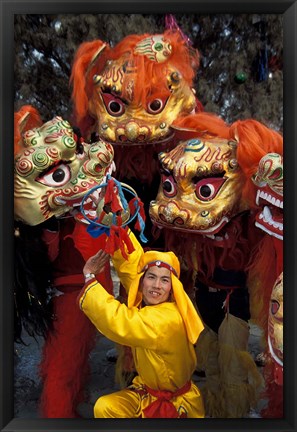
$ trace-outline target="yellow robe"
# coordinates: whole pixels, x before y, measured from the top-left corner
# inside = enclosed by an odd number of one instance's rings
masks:
[[[175,302],[166,302],[156,305],[139,308],[135,306],[129,308],[115,299],[96,281],[91,281],[86,287],[84,292],[80,299],[80,307],[101,333],[116,343],[131,347],[136,370],[138,374],[133,381],[132,386],[140,390],[143,384],[155,390],[169,391],[174,392],[190,381],[196,365],[196,355],[193,344],[188,340],[186,329],[178,308]],[[95,407],[95,416],[102,417],[143,417],[143,409],[157,398],[149,394],[144,396],[128,388],[119,392],[99,398]],[[171,401],[181,416],[196,418],[204,417],[204,410],[202,398],[199,391],[195,384],[191,382],[191,388],[187,393],[173,398]],[[120,253],[116,252],[113,261],[122,283],[128,291],[129,285],[137,273],[137,265],[143,252],[141,246],[136,244],[133,238],[136,250],[130,255],[128,260],[124,260]],[[100,400],[107,409],[100,410]]]

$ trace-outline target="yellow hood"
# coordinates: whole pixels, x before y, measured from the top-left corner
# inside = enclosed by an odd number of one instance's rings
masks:
[[[179,279],[180,273],[180,264],[178,259],[173,252],[148,251],[149,252],[144,252],[139,261],[137,269],[137,274],[131,283],[128,294],[128,307],[138,306],[142,300],[142,295],[139,289],[140,280],[150,264],[153,265],[161,265],[165,262],[166,267],[170,269],[171,273],[171,279],[174,298],[183,319],[189,340],[194,344],[197,340],[200,333],[204,327],[202,322],[191,300],[185,292],[182,284]],[[131,239],[134,244],[134,238]]]

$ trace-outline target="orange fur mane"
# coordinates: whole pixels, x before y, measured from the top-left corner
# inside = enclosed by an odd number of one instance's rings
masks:
[[[14,156],[18,153],[23,149],[22,140],[22,134],[26,131],[42,125],[42,120],[38,111],[33,106],[29,105],[25,105],[20,108],[20,110],[14,113]]]
[[[246,181],[243,190],[243,198],[248,201],[248,202],[251,207],[255,207],[255,200],[256,188],[250,179],[252,175],[256,173],[260,159],[268,153],[276,153],[283,155],[283,136],[278,132],[253,119],[237,121],[231,125],[230,132],[234,138],[238,137],[239,141],[237,152],[237,156],[239,164],[245,175]]]
[[[193,81],[197,70],[199,66],[199,56],[198,51],[189,47],[178,31],[174,31],[168,30],[163,33],[165,39],[172,45],[172,52],[167,61],[160,63],[152,61],[144,55],[140,55],[134,52],[135,46],[143,39],[150,36],[149,34],[137,35],[130,35],[126,37],[113,48],[99,40],[84,43],[80,45],[74,58],[70,80],[73,87],[72,98],[74,103],[76,120],[79,126],[83,131],[92,121],[88,112],[88,102],[91,98],[94,90],[93,79],[93,75],[100,75],[104,69],[108,60],[115,60],[121,57],[125,56],[125,61],[132,65],[136,72],[133,77],[135,81],[134,96],[133,102],[137,104],[140,103],[144,104],[148,98],[169,95],[169,90],[167,84],[167,80],[168,68],[176,68],[189,85],[193,85]],[[122,98],[128,96],[123,93]]]

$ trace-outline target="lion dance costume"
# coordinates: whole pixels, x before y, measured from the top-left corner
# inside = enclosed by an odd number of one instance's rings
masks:
[[[254,226],[254,218],[252,210],[243,196],[243,190],[251,180],[241,168],[242,160],[253,152],[254,148],[262,139],[260,132],[268,137],[266,143],[273,145],[274,132],[254,120],[243,122],[248,132],[244,135],[237,121],[229,127],[220,119],[212,114],[200,113],[175,122],[176,132],[180,135],[181,142],[176,148],[167,153],[161,153],[159,157],[162,167],[162,180],[156,200],[151,203],[150,214],[153,223],[158,227],[162,227],[166,234],[166,248],[176,252],[188,270],[192,272],[196,287],[196,302],[206,328],[198,340],[197,347],[200,368],[205,370],[206,384],[203,390],[207,415],[214,417],[244,417],[257,402],[263,383],[261,375],[247,350],[249,334],[248,320],[250,319],[249,292],[254,288],[248,285],[248,263],[250,255],[265,235]]]
[[[160,179],[158,168],[158,152],[171,150],[177,143],[171,124],[178,118],[202,110],[202,106],[195,94],[194,81],[199,64],[199,53],[191,45],[176,23],[172,16],[168,16],[165,33],[157,34],[129,35],[113,47],[101,40],[82,43],[77,50],[72,67],[71,80],[75,122],[86,137],[97,136],[113,145],[115,154],[116,171],[115,175],[118,180],[126,182],[136,190],[144,205],[145,216],[148,216],[149,202],[156,197]],[[152,225],[150,219],[146,217],[145,235],[148,239],[148,247],[162,248],[164,243],[162,238],[156,239],[151,235]],[[129,376],[134,369],[128,349],[121,357]],[[122,372],[118,372],[117,379],[124,385],[126,381],[122,382]],[[121,285],[121,296],[126,299],[126,292]]]
[[[281,418],[283,414],[283,138],[279,133],[255,128],[254,133],[254,145],[251,151],[242,156],[241,166],[247,177],[250,177],[251,181],[247,183],[243,192],[250,205],[255,209],[255,226],[266,234],[254,250],[250,261],[249,278],[252,286],[250,301],[252,319],[263,329],[265,352],[265,363],[263,371],[266,387],[263,395],[268,401],[267,405],[261,412],[262,417],[269,418]],[[249,134],[249,130],[244,123],[238,123],[239,134]]]
[[[178,27],[173,25],[162,34],[152,35],[148,34],[127,36],[114,47],[100,40],[82,43],[77,50],[72,68],[71,81],[73,88],[73,95],[75,122],[80,128],[84,136],[88,137],[94,134],[113,145],[115,150],[116,176],[120,181],[125,181],[134,188],[144,203],[146,214],[148,214],[149,203],[156,195],[159,183],[158,164],[158,152],[167,151],[176,145],[175,135],[170,126],[175,119],[202,109],[193,89],[193,83],[199,63],[198,51],[192,48]],[[147,225],[146,230],[147,237],[151,239],[150,232],[151,226]]]
[[[92,255],[106,243],[104,236],[94,239],[88,234],[79,211],[79,205],[86,193],[95,186],[101,184],[113,166],[113,146],[100,141],[88,145],[76,134],[68,122],[58,116],[43,124],[37,111],[30,106],[24,106],[15,116],[15,170],[14,181],[16,274],[15,279],[15,293],[16,341],[22,341],[22,328],[26,329],[31,336],[39,335],[44,337],[44,342],[40,372],[43,383],[41,402],[41,416],[48,418],[72,418],[78,416],[76,409],[83,396],[83,391],[88,371],[88,356],[95,343],[96,329],[78,308],[76,301],[77,296],[84,283],[82,269],[87,258]],[[98,277],[107,291],[112,292],[112,282],[108,264],[105,271]],[[98,195],[93,194],[87,205],[90,215],[93,211],[93,205],[98,202]]]
[[[199,63],[198,53],[190,47],[178,29],[171,29],[160,35],[130,35],[113,48],[99,40],[82,44],[76,53],[71,78],[76,121],[85,135],[96,134],[114,145],[118,179],[126,179],[144,197],[145,207],[156,195],[156,185],[160,178],[157,172],[157,153],[174,151],[181,137],[179,121],[186,117],[187,127],[195,129],[195,112],[201,111],[201,106],[192,89],[194,75]],[[226,196],[219,200],[223,180],[220,156],[209,156],[205,156],[207,175],[222,176],[215,183],[208,185],[206,177],[201,187],[202,192],[210,188],[210,196],[203,197],[198,190],[196,196],[202,203],[213,202],[215,206],[220,202],[218,214],[205,210],[202,219],[200,235],[194,235],[187,222],[182,226],[185,220],[193,219],[193,214],[186,208],[190,203],[188,198],[185,208],[180,209],[177,200],[170,199],[174,194],[174,186],[167,177],[166,183],[162,180],[170,204],[164,208],[162,225],[169,221],[170,230],[167,234],[167,245],[180,251],[185,270],[193,269],[195,274],[199,269],[198,282],[200,286],[198,303],[202,312],[203,304],[203,290],[210,286],[215,290],[211,298],[218,298],[217,306],[209,323],[214,330],[214,346],[218,343],[216,333],[225,315],[221,306],[228,290],[234,293],[226,298],[229,311],[237,308],[236,317],[242,320],[242,340],[246,340],[248,335],[247,321],[250,317],[248,304],[247,275],[246,263],[253,247],[261,238],[261,233],[257,233],[250,215],[250,207],[240,198],[245,177],[238,167],[236,156],[236,143],[234,137],[226,152],[232,152],[226,160],[230,173],[236,173]],[[211,129],[210,135],[230,140],[229,130],[213,118],[200,116],[198,128],[203,131]],[[250,402],[243,402],[242,406],[226,413],[218,404],[210,402],[212,416],[242,416],[250,408]],[[260,379],[250,358],[244,357],[254,372],[255,385],[245,385],[245,393],[252,393],[251,400],[256,400],[256,392],[250,390],[260,387]],[[186,250],[180,239],[183,230],[185,239],[189,233]],[[209,318],[210,306],[206,297],[205,314]],[[220,292],[222,279],[228,288]],[[196,179],[203,178],[203,172],[198,172]],[[214,230],[215,221],[223,223]],[[195,242],[195,253],[189,252]],[[174,224],[170,218],[177,214]],[[208,225],[212,226],[210,232],[206,233]],[[180,162],[179,171],[184,170]],[[228,209],[221,210],[228,203]],[[236,400],[235,407],[241,404]],[[178,238],[173,234],[178,231]]]

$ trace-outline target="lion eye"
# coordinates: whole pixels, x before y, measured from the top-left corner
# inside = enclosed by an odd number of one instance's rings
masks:
[[[69,181],[71,177],[71,171],[69,166],[65,164],[61,163],[63,164],[58,165],[46,172],[46,174],[42,174],[37,178],[36,179],[37,182],[50,186],[54,187],[57,186],[62,186],[68,182],[70,182]]]
[[[272,300],[271,303],[271,311],[272,315],[275,315],[278,311],[280,307],[279,301],[278,303],[276,300]]]
[[[153,114],[157,114],[161,112],[164,108],[167,101],[167,99],[163,101],[162,99],[158,98],[153,100],[148,103],[147,108],[148,113]]]
[[[176,185],[176,184],[172,176],[165,176],[163,173],[162,175],[162,184],[164,195],[169,198],[171,198],[175,196],[177,192]]]
[[[222,178],[206,178],[208,179],[203,179],[199,181],[196,185],[195,191],[197,198],[203,201],[208,201],[214,199],[214,198],[217,194],[224,183],[226,179]]]
[[[102,93],[103,102],[104,102],[106,109],[111,116],[117,117],[123,115],[125,112],[125,106],[124,102],[120,99],[115,97],[111,94],[107,93]]]

